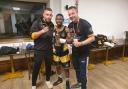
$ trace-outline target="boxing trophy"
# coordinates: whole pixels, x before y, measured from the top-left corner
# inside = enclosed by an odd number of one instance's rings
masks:
[[[67,39],[66,39],[68,44],[72,44],[73,41],[76,36],[73,29],[71,29],[73,28],[69,29],[69,31],[67,35]]]
[[[55,35],[55,46],[60,46],[61,45],[60,42],[60,36],[57,32]]]

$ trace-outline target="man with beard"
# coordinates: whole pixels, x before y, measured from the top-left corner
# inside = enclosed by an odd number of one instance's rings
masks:
[[[52,13],[53,13],[51,8],[47,8],[43,11],[42,16],[42,17],[33,22],[35,23],[32,24],[31,31],[31,37],[34,41],[34,66],[32,76],[32,89],[36,89],[36,84],[37,78],[42,62],[43,59],[45,62],[46,78],[46,83],[47,87],[51,89],[53,86],[50,81],[51,69],[52,55],[53,52],[51,51],[53,50],[52,46],[52,42],[53,34],[54,26],[52,22],[51,21],[52,17]]]

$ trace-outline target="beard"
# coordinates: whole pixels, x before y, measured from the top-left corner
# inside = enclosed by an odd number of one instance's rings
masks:
[[[46,19],[44,20],[48,23],[51,22],[51,19]]]

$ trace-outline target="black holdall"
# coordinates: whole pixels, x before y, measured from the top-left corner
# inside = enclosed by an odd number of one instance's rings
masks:
[[[3,45],[0,49],[0,55],[3,55],[14,54],[18,51],[18,47],[17,49],[12,47],[4,46]]]
[[[100,34],[99,34],[95,36],[95,40],[96,41],[92,42],[91,46],[92,44],[92,47],[97,48],[103,47],[104,46],[104,42],[107,42],[108,41],[107,36]]]

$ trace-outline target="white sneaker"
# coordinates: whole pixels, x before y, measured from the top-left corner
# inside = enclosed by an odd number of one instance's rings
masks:
[[[32,89],[36,89],[36,86],[32,86]]]
[[[46,84],[49,89],[53,88],[53,83],[52,85],[50,81],[46,81]]]

